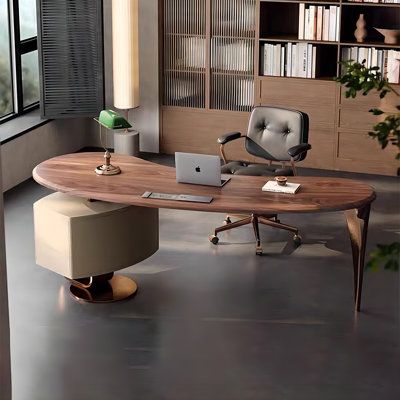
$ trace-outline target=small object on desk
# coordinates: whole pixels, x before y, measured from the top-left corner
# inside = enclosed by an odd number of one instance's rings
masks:
[[[183,201],[191,202],[204,203],[210,203],[213,199],[212,197],[206,196],[201,196],[187,195],[181,194],[179,195],[175,194],[161,193],[145,192],[142,196],[142,198],[160,199],[164,200]]]
[[[294,194],[297,192],[301,185],[300,184],[292,183],[288,183],[287,182],[285,186],[281,186],[275,181],[269,181],[262,187],[262,191],[273,192],[289,194]]]
[[[286,186],[287,182],[287,177],[283,176],[279,176],[275,177],[275,179],[279,186]]]

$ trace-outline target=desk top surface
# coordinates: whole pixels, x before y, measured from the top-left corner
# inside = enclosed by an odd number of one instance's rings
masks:
[[[373,188],[359,181],[339,178],[319,177],[289,177],[289,181],[302,184],[299,190],[295,195],[265,192],[260,189],[271,178],[233,175],[231,181],[221,188],[177,183],[175,177],[176,169],[129,156],[113,155],[112,164],[120,166],[122,174],[114,176],[98,176],[93,170],[103,162],[103,153],[95,153],[78,153],[59,156],[43,162],[34,169],[33,176],[38,183],[50,189],[90,199],[155,208],[164,208],[212,212],[235,213],[279,214],[292,212],[301,213],[324,211],[335,211],[360,208],[373,201],[376,196]],[[213,196],[213,201],[209,204],[142,198],[142,194],[147,191],[165,193],[205,196]]]

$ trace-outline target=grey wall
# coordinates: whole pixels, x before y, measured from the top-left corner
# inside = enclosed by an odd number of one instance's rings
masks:
[[[4,226],[3,197],[1,194],[0,199],[0,400],[11,400],[11,379],[10,356],[10,343],[9,330],[8,307],[7,282],[6,260],[5,253]],[[0,189],[1,187],[1,172],[0,174]]]
[[[32,169],[39,163],[47,159],[58,155],[77,151],[88,145],[88,141],[90,137],[89,132],[91,128],[91,124],[89,119],[61,119],[63,120],[52,121],[17,138],[4,144],[1,148],[1,161],[3,177],[3,192],[24,181],[32,176]]]
[[[159,65],[158,42],[158,0],[139,0],[139,25],[140,57],[140,107],[129,112],[129,119],[135,129],[140,132],[141,151],[159,153]],[[105,54],[106,103],[108,108],[113,108],[112,62],[112,49],[111,0],[104,0]],[[91,146],[100,146],[98,130],[93,123],[91,142]],[[112,146],[112,134],[108,141]]]

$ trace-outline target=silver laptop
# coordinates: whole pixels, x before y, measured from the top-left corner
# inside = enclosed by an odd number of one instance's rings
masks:
[[[221,167],[220,158],[217,156],[175,152],[176,178],[177,182],[182,183],[187,183],[220,187],[224,186],[230,179],[221,179]]]

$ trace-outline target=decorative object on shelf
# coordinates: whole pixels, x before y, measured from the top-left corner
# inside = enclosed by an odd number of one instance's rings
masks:
[[[103,144],[102,135],[102,126],[110,130],[127,129],[131,127],[131,126],[127,120],[113,110],[104,110],[100,112],[99,119],[95,118],[95,121],[99,123],[100,131],[100,141],[105,151],[104,157],[105,159],[105,164],[98,166],[94,171],[99,175],[107,175],[109,176],[118,174],[122,172],[119,167],[111,165],[111,156],[110,152],[107,147],[107,139],[105,145]]]
[[[139,83],[139,23],[138,19],[139,11],[138,0],[112,0],[112,31],[113,53],[113,77],[114,99],[114,106],[118,109],[125,110],[125,120],[129,121],[129,110],[139,107],[140,98]],[[136,140],[138,135],[131,135],[124,140],[117,139],[114,144],[114,149],[116,153],[122,153],[126,154],[127,149],[137,147]],[[128,129],[124,133],[128,135]]]
[[[400,38],[400,29],[391,29],[375,28],[377,27],[373,28],[378,31],[380,34],[384,36],[384,43],[387,44],[392,44],[396,45],[399,44]]]
[[[355,30],[354,35],[358,43],[363,43],[365,38],[366,38],[367,34],[366,26],[366,22],[364,18],[364,14],[360,14],[356,24],[357,29]]]

